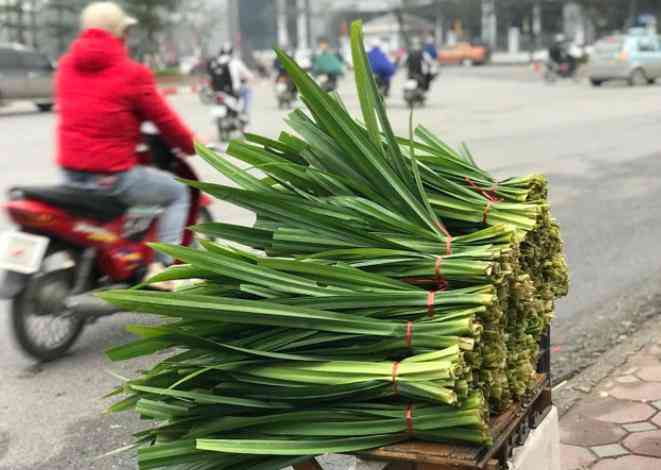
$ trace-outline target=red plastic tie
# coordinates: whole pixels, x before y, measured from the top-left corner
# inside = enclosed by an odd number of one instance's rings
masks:
[[[406,409],[405,418],[406,416],[407,425],[407,429],[409,434],[413,434],[414,433],[413,422],[413,404],[409,403]]]
[[[479,192],[481,192],[482,191],[480,187],[475,184],[468,176],[465,176],[464,179],[470,187],[474,189]]]
[[[494,201],[490,200],[487,200],[483,213],[482,223],[487,224],[487,220],[489,212],[490,209],[493,204]]]
[[[431,290],[428,294],[427,302],[427,306],[429,317],[432,318],[434,317],[434,308],[435,296],[436,292],[435,290]]]
[[[496,182],[491,188],[485,189],[481,188],[474,183],[471,179],[466,176],[464,179],[468,184],[472,188],[484,196],[489,200],[495,202],[499,201],[495,193],[499,185]]]
[[[445,236],[446,238],[446,252],[447,256],[452,254],[452,246],[451,246],[453,238],[448,231],[446,227],[437,221],[436,224],[437,226]]]
[[[399,387],[397,383],[397,375],[400,363],[399,361],[394,363],[393,362],[392,373],[392,378],[393,390],[396,396],[399,395]]]
[[[441,271],[442,257],[437,255],[435,265],[435,274],[438,286],[438,290],[446,290],[448,286],[448,282],[443,276]]]
[[[412,344],[413,326],[413,322],[408,320],[407,324],[407,328],[406,332],[405,343],[407,348],[410,348]]]

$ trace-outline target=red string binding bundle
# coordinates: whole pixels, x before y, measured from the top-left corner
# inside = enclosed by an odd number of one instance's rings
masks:
[[[434,308],[435,296],[436,292],[435,290],[431,290],[428,294],[427,303],[427,308],[430,319],[434,317]]]
[[[437,220],[436,224],[437,226],[445,236],[446,238],[446,254],[451,256],[452,252],[452,242],[453,238],[450,234],[446,227],[439,222]]]
[[[407,429],[409,434],[413,434],[414,433],[413,422],[413,404],[409,403],[406,409],[405,415],[407,424]]]
[[[486,203],[483,213],[483,217],[482,222],[485,224],[487,224],[487,220],[491,206],[493,205],[493,201],[489,200]]]
[[[400,363],[398,360],[397,362],[393,363],[392,372],[392,381],[394,394],[397,396],[399,395],[399,387],[397,381],[397,374],[399,369]]]
[[[446,290],[448,286],[448,282],[447,281],[442,274],[441,269],[442,257],[437,255],[435,265],[435,276],[437,281],[437,285],[439,290]]]
[[[392,372],[392,380],[393,388],[395,395],[399,395],[399,387],[397,381],[397,377],[400,365],[400,361],[396,361],[398,362],[393,363]],[[413,328],[413,322],[408,320],[406,328],[405,344],[408,349],[412,346]]]
[[[500,201],[497,196],[496,193],[498,187],[498,183],[494,183],[494,184],[491,188],[485,189],[481,188],[474,183],[467,175],[464,179],[468,184],[472,188],[484,196],[489,200],[496,202]]]
[[[411,347],[412,343],[413,326],[413,322],[412,321],[408,321],[407,323],[407,327],[405,341],[406,347],[409,348]]]

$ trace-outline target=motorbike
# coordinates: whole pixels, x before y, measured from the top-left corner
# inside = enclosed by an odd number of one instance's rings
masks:
[[[213,104],[214,100],[214,93],[209,83],[202,83],[199,88],[198,92],[198,96],[200,101],[203,105],[209,105]]]
[[[296,88],[291,80],[286,76],[282,76],[277,79],[275,86],[276,95],[279,109],[291,109],[296,99]]]
[[[579,79],[576,69],[567,62],[557,63],[553,61],[548,61],[545,65],[544,76],[544,80],[548,83],[554,83],[560,79],[572,79],[576,81]]]
[[[156,240],[156,228],[163,209],[151,207],[128,207],[114,196],[69,185],[50,186],[17,186],[9,190],[9,200],[5,205],[6,212],[18,228],[0,234],[0,270],[4,271],[5,278],[0,289],[0,298],[11,300],[11,326],[19,347],[27,354],[41,361],[50,361],[63,356],[75,342],[85,326],[105,316],[119,313],[119,309],[104,302],[94,295],[100,290],[129,287],[141,283],[155,254],[147,244]],[[187,162],[175,154],[158,134],[144,134],[145,145],[139,149],[140,164],[152,165],[183,178],[197,180],[195,172]],[[190,187],[191,199],[187,225],[213,221],[209,208],[211,200],[196,189]],[[187,230],[182,244],[189,245],[194,242],[193,233]]]
[[[319,76],[319,83],[322,90],[328,93],[335,91],[338,87],[338,79],[337,75],[331,74],[323,74]]]
[[[211,116],[215,124],[218,131],[219,141],[224,142],[229,141],[235,133],[244,133],[247,121],[242,114],[241,100],[233,95],[225,92],[219,91],[214,95],[214,102],[211,107]]]
[[[424,106],[426,99],[426,93],[421,84],[419,79],[411,78],[406,81],[404,87],[404,99],[409,107],[412,109],[417,106]]]
[[[377,75],[374,76],[379,95],[383,97],[383,98],[387,98],[389,95],[389,84],[386,80],[381,77]]]

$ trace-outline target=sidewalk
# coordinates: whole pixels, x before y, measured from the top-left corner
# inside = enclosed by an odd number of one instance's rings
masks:
[[[661,335],[652,335],[643,348],[629,357],[625,363],[614,370],[588,393],[568,412],[562,417],[560,423],[562,470],[584,469],[597,470],[661,470]]]

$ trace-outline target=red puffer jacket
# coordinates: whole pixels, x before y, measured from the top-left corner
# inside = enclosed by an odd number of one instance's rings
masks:
[[[59,119],[57,133],[59,154],[58,163],[66,169],[90,172],[111,173],[129,170],[136,164],[136,147],[140,140],[140,127],[143,121],[152,121],[158,128],[168,144],[188,154],[193,154],[193,134],[182,122],[158,92],[153,75],[149,69],[131,60],[128,56],[123,41],[102,30],[88,29],[73,43],[68,54],[60,60],[56,82],[56,102],[59,109]]]

